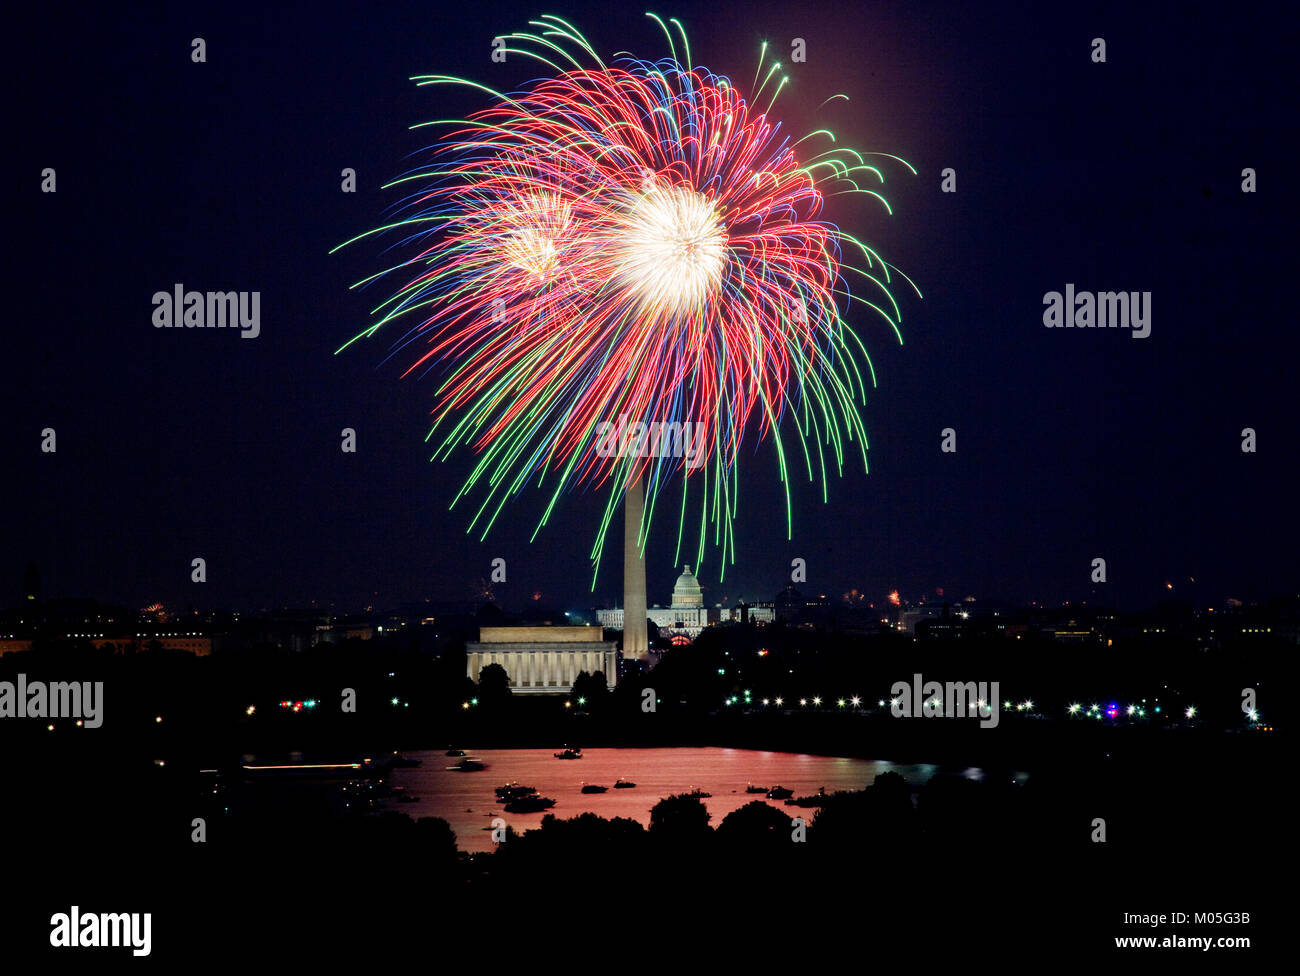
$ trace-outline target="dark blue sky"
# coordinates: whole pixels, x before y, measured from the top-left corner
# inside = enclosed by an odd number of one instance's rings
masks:
[[[1163,596],[1166,579],[1202,601],[1296,590],[1294,156],[1282,152],[1294,119],[1295,17],[1213,6],[873,4],[706,3],[654,8],[685,23],[696,63],[747,84],[762,39],[785,52],[795,36],[808,46],[776,108],[794,130],[831,127],[845,144],[904,156],[921,175],[886,169],[893,215],[838,197],[828,215],[872,243],[924,291],[904,303],[904,347],[884,327],[854,313],[880,381],[865,410],[871,471],[831,480],[828,506],[813,485],[795,484],[794,539],[787,541],[774,450],[765,444],[744,464],[735,567],[704,566],[707,600],[767,598],[785,583],[793,556],[808,560],[809,590],[922,593],[1047,600],[1087,598],[1090,559],[1108,558],[1111,599],[1136,608]],[[447,510],[467,464],[430,464],[424,440],[435,378],[400,380],[381,339],[332,354],[364,325],[375,297],[347,287],[380,267],[380,245],[329,249],[375,224],[397,193],[379,191],[426,142],[408,126],[481,107],[464,93],[414,88],[409,75],[440,71],[507,88],[534,74],[523,63],[491,64],[490,39],[552,12],[576,23],[602,53],[668,54],[662,36],[640,9],[602,3],[488,4],[303,4],[79,13],[46,3],[14,13],[8,179],[10,304],[3,387],[0,604],[17,598],[24,563],[38,561],[50,594],[209,607],[465,597],[496,555],[506,557],[510,579],[496,593],[509,606],[540,590],[549,605],[583,607],[618,593],[617,558],[606,564],[594,599],[585,592],[600,498],[574,495],[533,545],[527,543],[545,496],[526,493],[505,512],[485,544],[465,534],[468,514]],[[152,328],[150,296],[179,281],[192,288],[261,291],[261,335]],[[1043,328],[1042,296],[1071,282],[1079,289],[1152,291],[1152,336]],[[670,531],[650,548],[650,602],[666,602],[674,575]],[[359,454],[340,453],[339,430],[358,430]],[[958,454],[939,453],[940,430],[957,428]],[[209,582],[189,583],[192,557],[207,558]],[[359,193],[339,192],[341,168],[357,169]],[[1239,432],[1256,427],[1259,453],[1242,454]],[[39,452],[42,428],[57,429],[57,455]],[[190,62],[190,38],[207,40],[207,64]],[[1240,171],[1256,168],[1260,191],[1242,194]],[[1089,60],[1091,38],[1106,38],[1107,64]],[[940,193],[942,168],[957,170],[958,193]],[[40,172],[57,169],[58,193],[40,193]],[[837,91],[852,101],[814,110]]]

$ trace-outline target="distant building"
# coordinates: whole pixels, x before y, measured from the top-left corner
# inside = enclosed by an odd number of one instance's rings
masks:
[[[913,634],[917,633],[917,624],[924,622],[941,620],[945,615],[945,607],[938,605],[915,605],[902,609],[899,615],[900,629]]]
[[[172,634],[166,633],[139,633],[134,635],[108,636],[97,634],[69,633],[62,635],[62,639],[71,640],[86,638],[97,649],[107,648],[115,653],[135,653],[146,649],[156,641],[163,649],[182,651],[201,657],[209,656],[212,651],[212,637],[195,633]],[[32,639],[0,639],[0,655],[32,650],[34,643]]]
[[[831,605],[825,594],[807,596],[797,589],[790,583],[772,599],[774,618],[796,626],[810,627],[827,622],[831,615]]]
[[[532,626],[528,627],[480,627],[480,641],[466,643],[468,677],[477,682],[481,670],[489,664],[498,664],[506,670],[511,692],[529,694],[569,694],[579,672],[603,672],[608,686],[613,687],[617,679],[618,650],[615,642],[602,640],[603,631],[601,626]]]
[[[671,605],[667,608],[657,605],[647,609],[647,616],[661,632],[671,635],[684,635],[690,638],[697,637],[708,625],[719,622],[719,610],[705,607],[702,590],[698,581],[687,564],[674,585]],[[619,609],[597,611],[597,616],[602,626],[614,629],[624,629],[624,611]]]
[[[211,655],[212,641],[209,636],[192,633],[179,634],[157,633],[142,633],[136,635],[135,639],[126,645],[139,649],[148,648],[155,640],[163,649],[184,651],[200,657]],[[93,638],[93,642],[97,648],[110,644],[122,649],[123,640],[110,638]]]
[[[753,604],[742,604],[736,607],[723,608],[718,611],[719,622],[752,623],[772,623],[775,619],[775,608],[771,603]]]

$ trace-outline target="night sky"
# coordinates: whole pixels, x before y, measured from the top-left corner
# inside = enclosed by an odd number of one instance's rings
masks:
[[[1282,150],[1294,123],[1295,19],[1208,3],[1135,11],[1128,4],[1006,5],[731,3],[711,1],[650,8],[684,22],[696,62],[747,86],[763,39],[784,57],[797,36],[808,45],[775,109],[795,135],[826,125],[848,146],[900,155],[918,169],[884,168],[893,216],[846,196],[831,200],[826,216],[860,235],[919,284],[925,300],[903,293],[903,347],[884,324],[852,311],[880,381],[865,409],[871,470],[831,479],[828,505],[817,486],[795,481],[794,539],[788,541],[774,449],[764,443],[743,464],[736,561],[720,583],[715,553],[702,569],[707,601],[768,599],[787,582],[792,557],[808,560],[808,592],[963,596],[1048,601],[1090,598],[1089,561],[1104,555],[1111,580],[1099,598],[1138,610],[1168,593],[1206,603],[1296,590],[1294,156]],[[382,293],[348,288],[381,267],[382,242],[328,250],[379,223],[399,192],[381,190],[429,140],[411,124],[463,115],[485,104],[462,91],[416,89],[409,76],[439,71],[509,90],[537,73],[521,59],[492,64],[490,40],[545,12],[568,17],[602,54],[667,55],[666,41],[639,5],[310,4],[73,11],[42,3],[11,12],[8,315],[2,392],[3,520],[0,524],[0,605],[18,602],[24,564],[39,563],[47,595],[206,608],[336,603],[338,608],[469,597],[496,555],[507,558],[508,583],[494,587],[502,604],[585,608],[619,598],[619,549],[611,546],[594,595],[588,557],[604,496],[572,495],[533,544],[527,543],[548,495],[529,491],[509,506],[485,543],[465,533],[470,510],[447,511],[470,460],[431,464],[424,440],[437,377],[399,379],[406,360],[384,362],[392,333],[333,352],[365,326]],[[1152,335],[1043,328],[1043,296],[1070,283],[1080,290],[1152,291]],[[180,282],[188,289],[261,291],[261,333],[152,328],[152,294]],[[667,518],[649,553],[649,602],[669,602],[676,518]],[[358,454],[339,451],[341,428],[357,429]],[[208,583],[189,582],[193,557],[208,560]],[[1258,430],[1258,454],[1241,453],[1240,430]],[[940,453],[940,430],[957,429],[957,454]],[[358,193],[339,192],[343,167],[357,170]],[[57,454],[40,452],[42,428],[57,429]],[[191,63],[191,38],[207,40],[207,63]],[[1242,168],[1257,170],[1258,193],[1241,193]],[[44,167],[57,170],[57,194],[39,191]],[[939,192],[944,167],[957,170],[957,193]],[[1107,40],[1107,63],[1091,62],[1091,38]]]

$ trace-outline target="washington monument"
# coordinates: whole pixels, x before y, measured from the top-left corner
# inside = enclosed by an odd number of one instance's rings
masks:
[[[628,487],[625,494],[623,635],[622,653],[625,659],[641,659],[648,656],[647,598],[644,554],[640,543],[640,535],[644,504],[644,490],[641,480],[638,476]]]

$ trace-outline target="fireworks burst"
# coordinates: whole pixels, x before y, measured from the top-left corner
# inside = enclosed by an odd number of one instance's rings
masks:
[[[447,75],[418,76],[418,85],[464,84],[491,94],[492,105],[463,121],[432,123],[447,129],[422,166],[389,185],[414,189],[398,206],[394,221],[362,235],[397,232],[402,260],[361,283],[399,274],[406,282],[374,310],[375,321],[352,342],[396,321],[408,326],[392,352],[417,342],[419,354],[406,373],[441,365],[447,370],[434,407],[435,460],[467,445],[479,458],[455,500],[483,493],[469,527],[487,534],[506,502],[531,482],[549,486],[550,496],[533,538],[566,492],[581,488],[609,492],[591,555],[597,571],[610,522],[628,485],[641,478],[646,490],[642,546],[661,496],[680,478],[676,545],[680,556],[693,494],[699,501],[696,565],[703,564],[708,537],[720,552],[720,574],[735,556],[733,525],[739,502],[738,458],[745,439],[773,441],[785,491],[787,536],[792,527],[787,448],[781,433],[793,431],[807,476],[825,487],[828,464],[841,474],[848,455],[859,455],[866,470],[866,436],[858,409],[875,377],[864,345],[842,316],[852,300],[870,309],[900,336],[900,309],[890,290],[895,270],[864,243],[819,217],[827,194],[868,193],[889,210],[884,198],[858,181],[883,181],[881,171],[823,129],[793,142],[770,115],[782,78],[758,107],[781,65],[771,65],[747,99],[729,80],[693,65],[679,24],[683,61],[664,22],[672,56],[650,64],[625,55],[607,66],[569,23],[549,16],[531,23],[541,32],[508,35],[508,52],[542,61],[550,73],[507,95]],[[685,458],[680,432],[694,429],[701,454]],[[818,141],[830,148],[802,157],[799,146]]]

